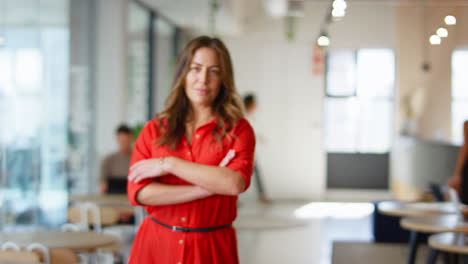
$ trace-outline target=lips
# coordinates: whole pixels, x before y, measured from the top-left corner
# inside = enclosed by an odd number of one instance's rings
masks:
[[[200,88],[199,89],[195,89],[196,92],[201,95],[205,95],[208,94],[208,89],[204,89]]]

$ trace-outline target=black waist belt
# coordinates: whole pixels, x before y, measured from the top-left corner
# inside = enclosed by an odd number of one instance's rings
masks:
[[[161,222],[156,219],[150,215],[149,218],[154,222],[162,226],[177,232],[208,232],[220,229],[228,228],[232,227],[232,224],[220,226],[213,227],[199,228],[191,228],[172,226],[168,225]]]

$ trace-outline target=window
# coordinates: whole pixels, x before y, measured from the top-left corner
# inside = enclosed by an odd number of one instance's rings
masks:
[[[128,23],[127,27],[128,31],[127,45],[128,67],[127,77],[128,81],[128,114],[127,121],[129,125],[134,126],[145,123],[152,114],[149,115],[149,104],[147,99],[150,94],[148,90],[149,86],[150,56],[148,31],[149,31],[151,20],[150,10],[148,10],[137,3],[133,1],[129,3],[128,18]]]
[[[176,58],[175,59],[174,52],[175,48],[174,37],[176,33],[176,27],[159,16],[154,22],[155,23],[156,45],[155,50],[156,54],[155,69],[156,72],[155,89],[155,112],[161,112],[165,107],[165,102],[170,93],[174,71]]]
[[[65,167],[68,158],[67,127],[69,120],[69,25],[69,1],[55,0],[47,1],[47,8],[34,0],[21,1],[13,0],[3,0],[5,9],[3,14],[9,14],[10,19],[5,19],[2,31],[5,41],[0,47],[0,128],[0,205],[0,229],[4,231],[23,227],[23,225],[39,225],[50,228],[57,227],[66,221],[67,195],[67,175]],[[51,19],[40,19],[39,14],[43,14],[42,18],[46,17]]]
[[[468,120],[468,77],[466,74],[466,70],[468,66],[468,49],[462,50],[455,50],[452,55],[452,115],[452,138],[454,142],[461,144],[463,141],[463,124],[465,120]]]
[[[385,153],[390,150],[393,115],[393,98],[395,67],[393,51],[386,49],[362,49],[358,51],[330,51],[327,58],[326,93],[325,105],[326,135],[326,151],[331,152],[341,152],[352,153],[356,152],[373,153]]]
[[[129,62],[127,75],[128,81],[128,114],[127,121],[131,126],[140,127],[148,120],[154,118],[154,114],[163,110],[165,106],[165,102],[170,92],[176,59],[175,55],[178,47],[182,39],[185,35],[177,26],[155,10],[150,9],[139,1],[134,0],[129,2],[128,19],[128,41],[127,45],[128,49],[128,62]]]

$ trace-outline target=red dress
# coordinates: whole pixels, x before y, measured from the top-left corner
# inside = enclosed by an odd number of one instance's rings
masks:
[[[239,264],[236,235],[234,228],[228,228],[207,232],[192,232],[188,233],[173,231],[154,222],[147,217],[140,227],[133,244],[129,264],[159,263],[164,264]],[[184,136],[176,150],[171,150],[166,146],[160,147],[155,144],[155,140],[160,135],[158,119],[153,119],[146,124],[136,143],[131,163],[132,165],[141,160],[169,156],[173,156],[197,163],[218,166],[229,150],[235,149],[235,156],[226,167],[241,173],[245,180],[247,188],[250,184],[253,166],[255,143],[255,136],[252,128],[246,120],[242,119],[236,123],[231,131],[232,137],[224,137],[222,148],[213,136],[213,132],[216,127],[216,119],[200,127],[194,132],[191,146]],[[215,195],[206,198],[180,204],[160,206],[145,206],[147,212],[161,222],[173,226],[193,228],[213,227],[231,224],[237,216],[237,196],[221,195]],[[136,201],[136,195],[139,190],[156,179],[158,182],[176,185],[189,185],[192,184],[173,175],[169,175],[156,178],[143,180],[138,183],[128,181],[128,196],[132,204],[144,206]]]

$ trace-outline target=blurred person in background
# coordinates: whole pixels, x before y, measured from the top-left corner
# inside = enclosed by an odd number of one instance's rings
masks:
[[[460,149],[454,174],[448,181],[448,185],[453,188],[458,192],[460,199],[463,204],[468,204],[468,166],[467,162],[468,156],[468,121],[465,121],[463,127],[463,144]]]
[[[263,142],[261,135],[258,131],[258,127],[255,124],[255,117],[254,115],[257,108],[257,103],[256,96],[252,93],[248,93],[243,97],[244,106],[246,113],[246,117],[249,121],[252,126],[253,126],[255,133],[257,137],[257,142]],[[254,164],[254,175],[257,189],[258,193],[258,198],[261,202],[265,203],[269,203],[271,202],[267,197],[265,193],[265,189],[262,180],[262,176],[257,159]]]
[[[101,184],[101,192],[109,194],[126,194],[127,179],[133,147],[132,146],[132,139],[133,141],[132,130],[127,125],[123,124],[116,129],[116,137],[119,148],[118,151],[106,156],[101,165],[101,176],[100,180]]]

